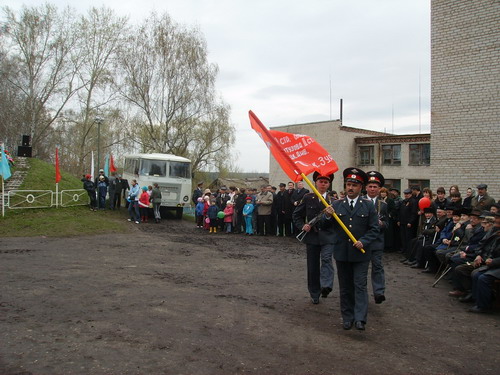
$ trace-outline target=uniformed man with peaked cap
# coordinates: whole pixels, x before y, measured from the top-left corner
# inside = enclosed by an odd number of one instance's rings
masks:
[[[385,301],[385,273],[382,260],[385,246],[385,231],[388,227],[389,221],[387,203],[381,200],[379,196],[380,190],[384,185],[385,179],[383,175],[377,171],[368,171],[367,174],[368,180],[365,188],[367,192],[366,199],[372,201],[378,215],[379,230],[380,230],[378,237],[372,242],[371,247],[372,256],[371,259],[371,279],[375,302],[377,305]]]
[[[306,244],[307,260],[307,278],[308,290],[313,304],[318,304],[321,297],[326,298],[333,289],[334,272],[333,261],[333,244],[335,236],[333,229],[330,225],[326,229],[318,222],[311,226],[310,221],[318,216],[326,208],[321,200],[317,197],[315,193],[306,193],[292,214],[294,225],[306,233],[302,241]],[[314,172],[313,179],[319,192],[328,203],[330,203],[330,198],[327,193],[327,191],[334,177],[333,174],[327,175],[323,175],[318,172]]]
[[[377,213],[373,203],[361,197],[361,190],[368,180],[368,177],[364,171],[356,168],[346,168],[343,173],[345,184],[346,197],[342,200],[333,201],[332,206],[325,209],[326,215],[333,216],[334,212],[357,240],[354,244],[335,219],[331,216],[328,221],[333,227],[335,232],[334,257],[336,261],[340,292],[341,312],[343,320],[343,329],[351,329],[353,325],[359,330],[364,330],[367,319],[368,304],[367,277],[371,254],[370,245],[378,237],[379,229]]]

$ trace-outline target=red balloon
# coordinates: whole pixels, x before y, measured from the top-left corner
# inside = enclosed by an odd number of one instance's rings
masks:
[[[429,198],[425,197],[424,197],[420,199],[418,204],[421,211],[422,210],[423,212],[424,208],[427,208],[431,206],[431,200]]]

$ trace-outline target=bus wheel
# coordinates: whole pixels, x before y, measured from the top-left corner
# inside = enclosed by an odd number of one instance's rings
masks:
[[[183,207],[177,207],[176,210],[176,219],[182,219],[183,215]]]

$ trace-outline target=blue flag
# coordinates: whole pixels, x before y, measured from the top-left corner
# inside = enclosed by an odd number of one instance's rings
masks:
[[[105,156],[104,167],[104,174],[105,176],[109,176],[109,155],[107,155]]]
[[[9,162],[6,155],[4,151],[4,145],[2,144],[1,148],[1,152],[0,171],[0,175],[3,176],[4,180],[6,180],[10,178],[11,174]]]

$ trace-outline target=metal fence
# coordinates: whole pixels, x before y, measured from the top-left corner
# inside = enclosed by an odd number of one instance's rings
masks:
[[[63,190],[59,192],[54,192],[50,190],[11,190],[6,194],[5,207],[9,209],[25,209],[59,207],[68,207],[84,205],[89,203],[88,195],[84,189],[76,189],[72,190]]]

